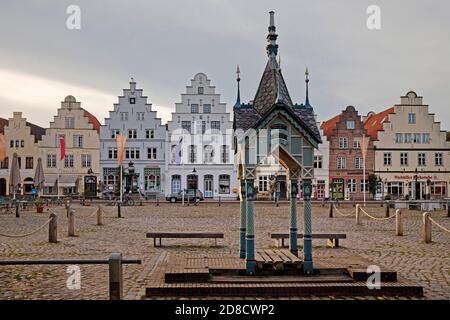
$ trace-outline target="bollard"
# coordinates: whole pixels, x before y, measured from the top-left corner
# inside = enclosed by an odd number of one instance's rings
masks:
[[[447,217],[450,217],[450,201],[448,201],[447,204]]]
[[[52,212],[49,217],[51,218],[51,220],[49,224],[49,242],[52,243],[57,243],[57,216],[56,214]]]
[[[117,204],[118,215],[118,219],[119,218],[123,217],[121,215],[121,204],[119,201]]]
[[[68,201],[65,203],[66,213],[67,218],[69,218],[70,212],[70,201]]]
[[[68,236],[75,236],[75,213],[73,209],[69,209],[68,218]]]
[[[17,219],[18,218],[20,217],[20,205],[18,201],[16,199],[15,206],[15,210]]]
[[[355,214],[356,224],[359,225],[360,225],[360,205],[358,204],[357,203],[356,207],[355,211],[356,210]]]
[[[399,236],[403,236],[403,227],[402,222],[401,211],[402,210],[398,209],[396,211],[396,235]]]
[[[423,215],[423,230],[424,242],[426,243],[430,243],[432,242],[431,225],[431,221],[429,218],[430,213],[426,212]]]
[[[122,266],[122,253],[112,253],[109,259],[109,282],[110,300],[123,300],[123,289]]]
[[[159,197],[157,197],[156,206],[159,206]]]
[[[329,202],[329,217],[332,218],[333,218],[333,203],[331,202]]]
[[[103,217],[102,213],[101,206],[98,206],[97,213],[97,225],[103,225]]]
[[[221,197],[219,195],[219,204],[218,204],[220,208],[221,204]]]
[[[384,206],[385,208],[385,217],[389,217],[390,215],[390,209],[389,202],[385,202]]]
[[[142,199],[140,199],[140,206],[143,206]]]

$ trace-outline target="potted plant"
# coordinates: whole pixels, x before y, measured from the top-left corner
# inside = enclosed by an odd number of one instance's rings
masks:
[[[44,199],[41,197],[39,197],[35,199],[34,203],[36,207],[37,211],[37,213],[43,213],[43,211],[45,203]]]

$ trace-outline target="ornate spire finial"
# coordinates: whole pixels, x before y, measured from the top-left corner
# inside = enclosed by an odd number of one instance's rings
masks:
[[[131,77],[131,82],[135,82],[133,77]]]
[[[237,66],[236,72],[237,90],[237,98],[236,102],[234,106],[234,108],[239,108],[241,106],[240,97],[240,69],[238,64]]]
[[[311,106],[309,100],[309,72],[308,67],[306,67],[305,74],[306,92],[305,107],[310,108],[311,108]]]
[[[276,29],[274,21],[274,11],[270,11],[269,13],[270,17],[270,21],[268,29],[269,33],[267,37],[267,39],[269,43],[266,48],[269,57],[273,56],[277,56],[278,46],[276,42],[278,35],[275,33]]]

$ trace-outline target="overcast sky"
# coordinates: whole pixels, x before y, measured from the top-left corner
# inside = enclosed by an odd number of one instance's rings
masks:
[[[274,9],[282,71],[293,100],[300,103],[304,101],[304,70],[307,65],[310,70],[310,99],[321,122],[337,114],[348,105],[354,105],[362,116],[371,110],[380,111],[399,102],[401,95],[412,89],[422,96],[444,129],[450,129],[450,103],[448,98],[450,79],[450,5],[449,1],[373,0],[322,1],[300,0],[286,1],[200,0],[84,1],[76,0],[66,1],[44,0],[28,1],[0,0],[0,117],[10,118],[13,111],[22,111],[29,121],[47,127],[64,97],[71,94],[82,102],[82,106],[98,117],[102,123],[123,89],[128,87],[130,76],[134,78],[164,122],[169,119],[185,87],[197,72],[205,72],[230,110],[236,99],[235,68],[239,63],[241,71],[241,98],[246,102],[253,99],[267,59],[265,51],[269,11]],[[66,28],[67,6],[75,4],[81,8],[81,30],[70,30]],[[368,30],[366,9],[371,3],[381,7],[381,30]]]

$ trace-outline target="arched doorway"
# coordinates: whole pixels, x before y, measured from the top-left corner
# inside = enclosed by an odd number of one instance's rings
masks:
[[[28,178],[25,178],[23,183],[24,189],[24,194],[32,194],[32,190],[34,189],[34,179],[30,177],[26,177]]]
[[[192,174],[187,176],[187,189],[198,189],[198,176],[194,174]]]
[[[7,187],[6,179],[2,178],[0,180],[0,196],[6,196],[6,185]]]

